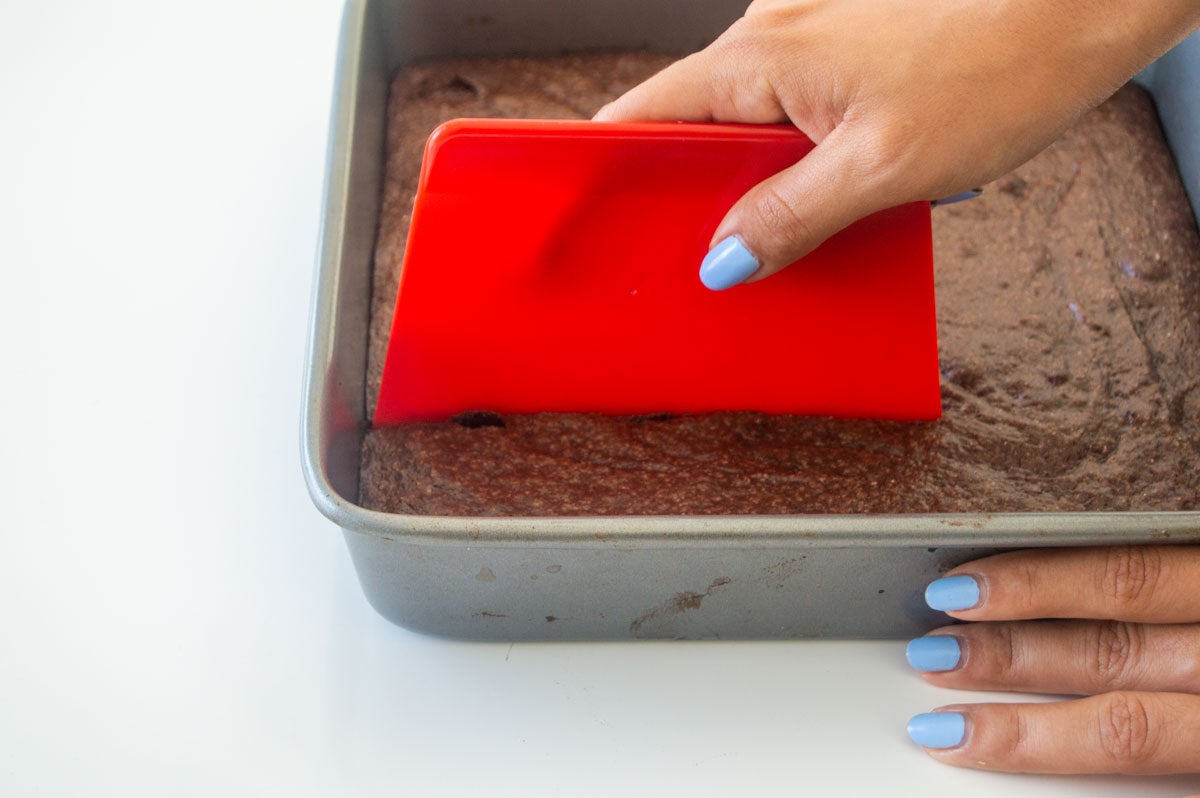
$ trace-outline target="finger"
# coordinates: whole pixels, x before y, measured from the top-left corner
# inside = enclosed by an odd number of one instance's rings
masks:
[[[784,122],[787,118],[772,90],[743,67],[752,59],[722,57],[725,52],[738,45],[730,44],[740,36],[735,27],[707,48],[677,61],[600,109],[593,119],[604,122],[639,121],[735,122],[760,124]]]
[[[624,121],[685,121],[704,122],[715,120],[714,109],[717,87],[714,81],[705,81],[704,77],[707,67],[703,51],[677,61],[601,108],[593,118],[597,121],[611,122]]]
[[[938,761],[961,767],[1008,772],[1072,774],[1094,773],[1142,775],[1200,772],[1200,697],[1176,693],[1116,692],[1083,699],[1047,704],[999,704],[955,705],[913,718],[909,725],[910,736]]]
[[[835,129],[798,163],[754,187],[736,203],[718,227],[712,242],[712,248],[701,265],[701,280],[710,288],[718,290],[762,279],[790,265],[814,249],[827,238],[862,217],[882,208],[881,195],[864,166],[866,150],[851,127],[844,125]]]
[[[965,620],[1015,620],[1039,618],[1073,618],[1155,623],[1200,623],[1200,546],[1123,546],[1098,548],[1027,550],[996,555],[959,566],[928,586],[925,597],[930,606]]]
[[[1080,695],[1092,695],[1118,690],[1144,690],[1200,694],[1200,626],[1193,624],[1155,625],[1086,621],[1039,621],[1014,623],[990,622],[947,627],[910,643],[906,652],[909,661],[932,684],[955,689],[994,690]]]

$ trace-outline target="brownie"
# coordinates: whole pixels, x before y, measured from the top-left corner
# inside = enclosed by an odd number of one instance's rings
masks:
[[[370,430],[362,447],[361,502],[369,508],[401,513],[480,516],[539,515],[871,513],[1200,510],[1200,238],[1150,98],[1141,89],[1129,85],[1075,125],[1044,153],[988,187],[980,199],[934,210],[934,232],[943,419],[932,423],[903,423],[731,413],[631,418],[565,414],[502,417],[481,411],[449,422]],[[406,68],[392,83],[386,176],[376,257],[367,395],[368,411],[374,408],[424,140],[437,123],[458,116],[584,118],[670,61],[641,53],[551,58],[445,61]]]

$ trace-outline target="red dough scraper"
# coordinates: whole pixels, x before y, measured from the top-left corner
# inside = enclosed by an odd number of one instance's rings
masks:
[[[844,230],[797,264],[763,281],[714,293],[696,275],[717,224],[746,189],[804,157],[813,144],[793,128],[710,124],[595,123],[578,121],[454,120],[435,130],[426,147],[374,424],[443,420],[465,411],[532,412],[596,412],[615,415],[741,411],[928,421],[941,415],[929,203],[914,203],[878,213]]]

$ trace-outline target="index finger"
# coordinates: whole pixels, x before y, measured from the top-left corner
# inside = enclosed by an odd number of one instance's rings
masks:
[[[1018,620],[1048,618],[1096,619],[1148,623],[1200,623],[1200,546],[1179,546],[1129,546],[1064,549],[1025,550],[996,555],[961,565],[927,587],[926,598],[928,605],[963,620]]]
[[[711,45],[672,64],[600,109],[593,119],[606,122],[629,121],[647,122],[672,121],[701,122],[731,122],[761,124],[787,122],[787,117],[768,82],[762,79],[760,59],[752,57],[758,45],[745,20],[739,20]]]

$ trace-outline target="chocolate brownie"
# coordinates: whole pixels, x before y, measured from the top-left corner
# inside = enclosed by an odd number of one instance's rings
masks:
[[[1129,85],[1070,129],[1048,150],[987,188],[982,199],[934,210],[935,260],[944,417],[938,422],[915,424],[724,413],[684,417],[615,418],[565,414],[503,417],[481,412],[451,422],[369,430],[362,449],[361,500],[366,507],[399,513],[488,516],[531,515],[883,513],[1200,509],[1200,238],[1149,95]],[[375,266],[367,403],[373,411],[424,140],[441,120],[462,116],[586,118],[608,101],[670,61],[646,53],[551,58],[445,61],[408,67],[392,85],[385,188]]]

